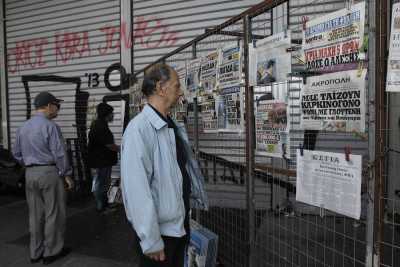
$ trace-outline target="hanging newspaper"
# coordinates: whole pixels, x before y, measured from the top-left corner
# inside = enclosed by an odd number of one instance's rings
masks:
[[[307,79],[307,83],[304,87],[301,93],[301,105],[302,109],[301,120],[301,125],[302,129],[313,130],[339,131],[342,132],[365,132],[365,86],[366,70],[363,70],[361,74],[356,70],[340,72],[311,77]]]
[[[356,219],[360,219],[361,207],[361,181],[362,159],[361,155],[349,155],[350,159],[347,162],[345,154],[327,152],[303,150],[303,157],[299,149],[297,151],[297,170],[296,193],[296,201],[300,201],[312,205],[327,209]]]
[[[188,93],[188,98],[189,102],[193,102],[193,99],[196,95],[200,85],[200,58],[196,59],[194,59],[189,61],[187,64],[186,84]]]
[[[219,88],[227,88],[236,87],[240,86],[242,77],[241,68],[241,48],[238,46],[231,46],[223,48],[220,54],[220,63],[218,72],[218,76]]]
[[[242,110],[243,106],[243,93],[240,86],[242,77],[241,66],[241,50],[240,46],[230,46],[228,47],[224,47],[220,53],[220,63],[218,71],[218,90],[219,94],[216,99],[217,105],[217,113],[218,127],[219,131],[241,131],[243,128],[243,114]]]
[[[185,92],[185,96],[187,94],[186,85],[186,76],[187,72],[186,65],[186,60],[185,62],[181,64],[171,65],[175,70],[177,72],[180,83],[180,85],[181,89]]]
[[[215,96],[212,94],[207,94],[199,97],[198,97],[200,109],[201,112],[199,114],[201,115],[203,130],[205,132],[216,132],[218,129],[217,124],[217,120],[216,105]]]
[[[386,91],[393,92],[400,92],[400,3],[393,4],[392,13],[391,33],[390,38],[389,54],[387,72],[387,84]]]
[[[261,155],[283,158],[290,158],[289,147],[289,113],[287,109],[288,105],[284,101],[276,100],[261,100],[256,102],[256,154]]]
[[[243,93],[239,87],[232,87],[230,88],[226,88],[222,90],[219,96],[218,95],[216,100],[217,104],[217,110],[218,130],[222,132],[225,131],[243,131],[243,110],[242,112],[243,104]]]
[[[290,31],[287,31],[267,37],[267,38],[257,41],[256,46],[257,46],[254,50],[250,49],[253,56],[250,56],[249,68],[250,86],[261,86],[276,82],[285,82],[287,79],[287,74],[291,72],[291,54],[286,51],[290,47],[291,43]],[[253,47],[251,43],[249,47]]]
[[[218,61],[219,55],[218,51],[214,51],[201,59],[201,70],[200,79],[201,87],[205,92],[206,93],[212,93],[216,87],[217,81],[217,75]]]
[[[306,22],[305,29],[303,33],[303,46],[306,68],[309,71],[324,72],[332,72],[356,69],[361,56],[359,51],[363,44],[365,16],[365,2],[361,2],[354,5],[349,9],[345,8],[321,17],[317,17],[316,19]]]

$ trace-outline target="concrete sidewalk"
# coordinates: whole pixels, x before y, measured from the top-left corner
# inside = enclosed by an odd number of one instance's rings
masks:
[[[82,202],[69,205],[67,215],[68,213],[66,239],[66,246],[72,247],[72,253],[66,257],[55,262],[49,266],[78,267],[104,267],[108,266],[125,267],[129,266],[133,267],[137,266],[137,256],[134,249],[135,241],[132,231],[126,221],[124,210],[122,206],[118,207],[115,211],[106,215],[98,214],[95,209],[93,201],[90,199]],[[28,209],[25,200],[21,199],[0,203],[0,267],[7,267],[16,266],[20,267],[29,266],[41,266],[41,263],[33,265],[29,263],[29,243],[28,220]]]

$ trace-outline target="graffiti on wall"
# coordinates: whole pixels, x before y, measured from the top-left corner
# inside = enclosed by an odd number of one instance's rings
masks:
[[[129,49],[133,46],[146,49],[175,45],[178,40],[178,33],[171,30],[164,20],[153,16],[140,16],[135,19],[133,33],[126,22],[122,22],[121,25],[115,26],[105,25],[94,31],[82,31],[76,32],[70,31],[56,32],[50,37],[45,37],[22,40],[17,42],[9,47],[7,52],[8,68],[9,72],[13,74],[22,71],[62,65],[70,63],[74,60],[86,57],[93,56],[105,55],[119,52],[122,46]],[[102,36],[104,42],[92,41],[91,38]]]

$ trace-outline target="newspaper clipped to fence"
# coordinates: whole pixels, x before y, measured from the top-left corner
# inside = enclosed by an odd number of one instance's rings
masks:
[[[201,60],[202,59],[198,58],[197,59],[193,59],[187,62],[186,84],[186,85],[188,93],[188,98],[189,102],[193,102],[193,99],[196,95],[200,85],[200,64]]]
[[[236,87],[225,88],[221,90],[220,95],[218,95],[216,99],[217,109],[218,130],[222,132],[226,131],[229,132],[233,131],[235,132],[239,132],[243,131],[244,122],[243,111],[243,97],[244,93],[241,87],[236,86]]]
[[[278,100],[261,100],[256,102],[256,115],[255,113],[256,121],[256,154],[261,155],[283,158],[281,157],[290,158],[289,147],[289,118],[288,106],[284,101]]]
[[[347,71],[334,73],[311,77],[307,79],[307,83],[304,87],[301,93],[301,105],[302,109],[301,118],[301,125],[302,129],[311,130],[339,131],[342,132],[365,132],[365,87],[366,69],[360,73],[356,70]]]
[[[218,65],[219,55],[218,50],[213,52],[212,52],[207,55],[201,59],[201,70],[200,79],[201,87],[204,91],[206,93],[211,93],[216,89],[217,81],[217,75]]]
[[[361,181],[362,159],[361,155],[349,155],[349,161],[346,161],[345,154],[327,152],[303,150],[303,156],[299,148],[297,151],[297,170],[296,193],[296,201],[300,201],[312,205],[327,209],[356,219],[360,219],[361,207]]]
[[[392,13],[391,31],[389,47],[389,54],[387,72],[387,84],[386,91],[391,92],[400,92],[400,3],[393,4]]]
[[[348,70],[352,69],[356,69],[361,57],[360,49],[363,45],[365,14],[365,2],[360,2],[348,8],[342,9],[324,16],[320,16],[310,21],[306,22],[305,29],[303,33],[303,45],[306,68],[308,71],[325,72],[331,72]]]
[[[284,82],[287,80],[287,76],[291,71],[291,54],[286,51],[291,45],[290,31],[286,31],[268,37],[256,42],[256,48],[252,48],[253,44],[250,44],[249,70],[250,84],[252,86],[261,86],[276,82]]]
[[[218,73],[218,80],[219,88],[222,89],[226,88],[237,87],[241,85],[242,78],[241,63],[241,46],[228,46],[221,49],[220,55],[220,63]]]
[[[220,56],[218,74],[218,95],[216,96],[217,116],[217,126],[219,131],[243,131],[243,91],[241,87],[242,80],[241,61],[241,50],[240,46],[228,46],[221,49]]]
[[[184,63],[176,64],[172,64],[171,67],[177,72],[180,83],[180,87],[185,93],[185,97],[188,93],[186,87],[186,78],[187,72],[186,65],[186,61],[182,62]]]

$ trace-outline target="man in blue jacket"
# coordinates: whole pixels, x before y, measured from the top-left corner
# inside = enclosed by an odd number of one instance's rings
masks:
[[[121,185],[126,214],[140,241],[141,267],[160,266],[183,267],[184,256],[190,236],[189,217],[190,207],[207,209],[207,201],[204,190],[204,179],[190,147],[185,129],[170,118],[169,113],[183,95],[176,71],[166,64],[161,63],[153,66],[145,73],[141,92],[146,96],[148,104],[144,108],[129,124],[123,136],[121,162],[122,181]]]

